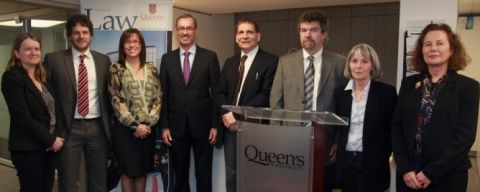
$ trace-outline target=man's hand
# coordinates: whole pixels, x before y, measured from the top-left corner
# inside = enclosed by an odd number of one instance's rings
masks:
[[[336,157],[337,148],[337,144],[333,144],[330,151],[329,156],[331,161],[335,161]]]
[[[215,144],[217,139],[216,140],[217,133],[217,129],[215,128],[211,128],[210,131],[209,135],[209,139],[208,139],[210,144],[213,145]]]
[[[237,122],[232,112],[228,112],[222,116],[222,121],[225,127],[226,127],[230,130],[229,131],[233,132],[237,131]]]
[[[167,146],[171,146],[172,145],[171,141],[172,143],[172,139],[171,134],[168,128],[166,128],[162,130],[162,136],[163,144],[164,142]]]

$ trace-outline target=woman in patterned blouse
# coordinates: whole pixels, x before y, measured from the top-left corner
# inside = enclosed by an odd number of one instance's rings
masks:
[[[134,191],[139,192],[145,190],[146,174],[152,170],[154,145],[155,140],[154,127],[159,119],[161,104],[161,89],[158,77],[157,69],[152,65],[146,63],[146,47],[144,39],[142,35],[137,29],[133,28],[123,32],[120,39],[118,52],[119,56],[118,64],[111,65],[110,71],[111,77],[109,85],[109,91],[112,98],[112,104],[116,118],[113,129],[113,149],[121,174],[121,185],[123,191]]]

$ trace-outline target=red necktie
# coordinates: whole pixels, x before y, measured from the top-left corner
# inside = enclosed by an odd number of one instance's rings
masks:
[[[88,87],[88,75],[86,66],[84,62],[86,55],[81,54],[83,55],[78,56],[80,57],[80,63],[78,72],[77,93],[77,107],[78,113],[84,117],[88,114],[89,110],[89,106]]]

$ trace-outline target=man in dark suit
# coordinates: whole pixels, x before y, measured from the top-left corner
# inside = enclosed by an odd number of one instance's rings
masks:
[[[319,111],[334,111],[333,93],[336,86],[341,85],[345,80],[343,76],[343,71],[345,63],[345,57],[335,53],[329,52],[323,49],[323,45],[327,38],[328,34],[328,20],[324,13],[318,10],[311,10],[303,13],[299,19],[298,24],[300,35],[300,39],[303,49],[285,55],[280,58],[278,66],[272,87],[270,99],[270,108],[275,109],[304,110]],[[325,174],[325,191],[331,191],[333,183],[333,161],[335,157],[336,146],[333,145],[334,129],[327,129],[327,151],[330,151]]]
[[[104,55],[89,49],[93,34],[93,28],[92,23],[86,15],[74,15],[68,19],[66,25],[67,35],[73,47],[63,51],[46,54],[44,61],[48,76],[47,81],[52,87],[55,93],[58,105],[62,111],[57,117],[62,119],[63,125],[59,125],[64,131],[65,144],[61,154],[59,169],[59,191],[75,192],[78,190],[77,182],[79,174],[80,156],[81,152],[85,152],[86,162],[87,191],[103,192],[107,190],[107,163],[108,143],[110,136],[110,104],[107,90],[110,59]]]
[[[179,41],[180,48],[162,56],[160,78],[163,91],[163,102],[160,120],[160,124],[162,131],[162,138],[164,143],[171,147],[171,156],[173,164],[175,179],[174,190],[184,192],[189,191],[189,175],[190,149],[193,148],[195,164],[196,182],[198,192],[208,192],[212,191],[212,173],[213,145],[216,141],[217,129],[219,125],[218,110],[211,95],[214,93],[214,87],[217,83],[220,75],[220,69],[216,53],[200,47],[195,44],[195,38],[197,26],[195,18],[192,15],[186,14],[177,18],[176,23],[176,35]]]
[[[237,22],[236,29],[236,42],[241,50],[241,54],[236,55],[227,59],[223,67],[221,76],[216,91],[216,101],[220,108],[223,105],[232,105],[261,107],[269,107],[269,101],[270,91],[278,61],[278,57],[264,51],[259,48],[258,43],[261,37],[258,25],[255,21],[248,19],[241,19]],[[237,128],[236,119],[233,113],[224,109],[220,109],[223,125],[228,129],[224,133],[224,145],[226,169],[226,184],[228,192],[236,192],[236,132]]]

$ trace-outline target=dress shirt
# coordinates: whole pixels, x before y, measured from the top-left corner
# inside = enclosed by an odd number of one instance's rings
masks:
[[[354,80],[351,79],[345,88],[345,90],[351,90],[352,98],[352,104],[350,120],[350,124],[348,136],[348,140],[346,146],[346,151],[356,151],[363,152],[363,131],[365,112],[367,102],[368,98],[368,94],[370,86],[370,80],[364,88],[362,97],[360,98],[359,102],[356,102]]]
[[[314,87],[313,94],[312,111],[316,111],[317,105],[317,101],[318,91],[320,80],[321,69],[322,59],[323,48],[318,51],[318,52],[311,56],[315,57],[314,58],[314,67],[315,71],[314,78]],[[303,48],[303,55],[304,73],[304,75],[310,63],[310,61],[308,58],[310,55]]]
[[[244,72],[243,74],[241,86],[238,94],[240,94],[242,93],[243,86],[247,75],[250,68],[257,53],[259,48],[258,44],[257,46],[248,53],[244,53],[243,50],[242,50],[240,58],[241,58],[245,55],[247,55],[247,59],[245,60],[244,67]],[[240,99],[240,95],[237,98],[236,104],[238,105],[238,103]]]
[[[80,62],[80,55],[85,53],[84,64],[86,65],[88,77],[88,90],[89,106],[89,110],[88,114],[84,117],[78,113],[77,105],[76,104],[74,119],[80,119],[84,118],[87,119],[96,118],[100,117],[100,107],[97,83],[96,70],[94,60],[92,55],[89,49],[82,53],[73,48],[72,49],[73,60],[75,73],[76,83],[78,82],[78,74]]]
[[[185,58],[184,53],[186,52],[190,52],[189,56],[190,68],[191,69],[192,69],[194,61],[194,57],[196,52],[196,46],[195,44],[188,50],[182,50],[184,49],[180,48],[180,59],[181,63],[180,64],[183,72],[183,68],[184,56]],[[191,75],[191,71],[190,69],[190,73]]]

